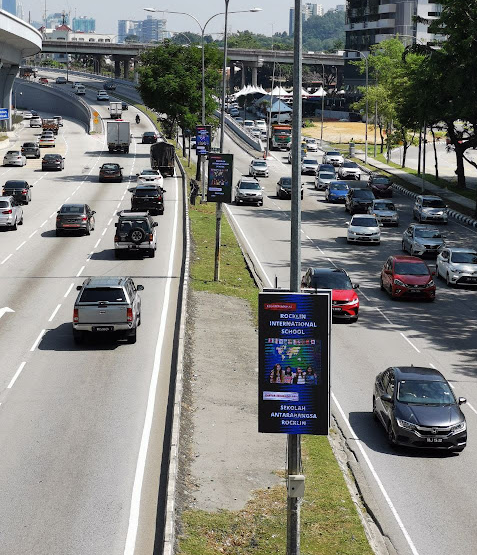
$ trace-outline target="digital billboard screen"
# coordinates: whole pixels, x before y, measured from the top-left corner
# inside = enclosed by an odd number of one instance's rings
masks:
[[[209,154],[208,177],[207,202],[221,202],[230,203],[232,199],[233,162],[233,154],[213,153]]]
[[[274,433],[327,435],[329,430],[330,400],[329,360],[330,352],[331,306],[331,291],[312,293],[264,292],[259,295],[259,432]]]
[[[203,126],[196,126],[196,154],[207,154],[210,152],[211,142],[211,125],[205,125]]]

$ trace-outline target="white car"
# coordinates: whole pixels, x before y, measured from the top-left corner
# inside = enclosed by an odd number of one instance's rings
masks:
[[[8,229],[15,230],[17,229],[17,225],[23,225],[23,209],[20,201],[15,200],[14,196],[4,196],[0,198],[0,226]]]
[[[419,195],[416,199],[413,209],[413,216],[421,223],[428,221],[440,221],[446,224],[448,223],[448,209],[445,203],[440,197],[429,195]]]
[[[447,285],[451,286],[456,285],[477,285],[477,250],[466,248],[446,248],[441,251],[437,257],[437,275],[446,280]]]
[[[30,122],[30,127],[34,128],[34,127],[38,128],[39,126],[41,129],[42,125],[42,118],[39,116],[34,116],[29,120]]]
[[[357,214],[352,217],[351,222],[348,222],[347,239],[347,243],[362,242],[380,244],[380,224],[375,216],[367,214]]]
[[[331,164],[336,167],[336,166],[340,166],[344,164],[344,159],[342,155],[339,151],[328,151],[323,155],[322,162],[324,164]]]
[[[3,166],[22,166],[26,165],[26,157],[22,155],[21,151],[17,150],[10,150],[4,155],[3,162]]]
[[[368,209],[368,213],[376,216],[379,222],[384,225],[387,224],[395,226],[399,226],[399,216],[396,208],[392,200],[388,199],[376,199]]]
[[[24,111],[23,114],[23,119],[31,119],[33,115],[31,112],[32,111]]]
[[[255,120],[255,127],[259,128],[261,131],[266,133],[267,132],[267,128],[266,121],[263,119],[259,119]]]
[[[318,167],[319,165],[317,160],[310,158],[305,158],[302,160],[301,169],[301,174],[309,174],[316,175],[317,173]]]
[[[246,128],[249,130],[251,130],[255,125],[255,124],[254,120],[246,119],[243,123],[244,128]]]
[[[250,130],[250,134],[254,137],[258,139],[261,139],[262,135],[262,131],[257,127],[252,127]]]
[[[261,176],[265,177],[269,177],[269,168],[266,160],[262,159],[255,159],[250,162],[249,171],[249,175],[253,177]]]
[[[359,180],[361,175],[361,170],[359,166],[354,162],[346,160],[338,169],[338,175],[340,179],[355,179]]]
[[[162,188],[163,186],[163,177],[159,170],[147,169],[143,169],[140,174],[136,174],[137,176],[136,185],[155,185]]]
[[[319,171],[316,176],[315,181],[315,190],[325,190],[327,185],[331,182],[336,180],[336,176],[335,173],[324,171]]]
[[[108,93],[104,90],[99,90],[97,94],[97,100],[100,101],[109,101],[109,97]]]
[[[55,147],[56,143],[55,137],[53,133],[54,132],[48,132],[42,134],[39,141],[39,146],[42,147],[51,147],[49,146]]]
[[[318,150],[318,144],[315,138],[305,138],[306,145],[309,152],[317,152]]]

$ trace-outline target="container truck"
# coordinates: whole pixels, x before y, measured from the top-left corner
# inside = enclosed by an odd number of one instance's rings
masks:
[[[151,168],[154,169],[159,170],[162,175],[173,177],[174,175],[174,166],[175,150],[173,145],[163,141],[151,145],[150,150],[150,156]]]
[[[109,113],[110,111],[110,118],[113,119],[120,119],[122,116],[122,102],[110,102]]]
[[[271,130],[269,142],[269,146],[270,150],[281,150],[287,148],[291,140],[291,126],[284,124],[277,124],[271,126]]]
[[[116,120],[116,121],[107,121],[107,139],[109,152],[121,152],[128,153],[131,140],[130,127],[130,123],[127,121],[122,121]]]

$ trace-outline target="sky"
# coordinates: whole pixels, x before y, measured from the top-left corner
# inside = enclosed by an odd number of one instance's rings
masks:
[[[92,17],[96,19],[96,33],[117,33],[117,21],[121,19],[129,19],[136,20],[145,19],[148,14],[141,8],[148,7],[167,10],[187,12],[195,16],[201,24],[205,23],[209,17],[224,10],[224,0],[84,0],[46,0],[47,13],[61,12],[65,10],[71,12],[71,17],[80,16]],[[229,12],[257,7],[263,8],[261,13],[229,14],[229,31],[247,30],[271,36],[272,32],[288,31],[288,20],[289,8],[294,5],[294,0],[229,0]],[[188,16],[157,13],[154,17],[167,19],[167,30],[172,32],[193,31],[200,30],[197,24]],[[32,20],[43,21],[45,0],[20,0],[23,4],[26,21],[30,10]],[[207,25],[206,32],[217,33],[223,28],[223,18],[217,16]],[[347,0],[306,0],[311,3],[323,4],[324,12],[338,4],[345,4]]]

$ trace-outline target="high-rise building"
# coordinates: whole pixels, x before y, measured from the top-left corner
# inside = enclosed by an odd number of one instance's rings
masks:
[[[2,3],[2,9],[10,13],[15,16],[17,15],[17,4],[16,0],[3,0]]]
[[[95,23],[96,23],[94,18],[88,18],[85,16],[78,17],[74,17],[72,21],[72,25],[73,31],[84,32],[86,33],[91,32],[95,32]]]
[[[336,11],[345,11],[346,9],[346,5],[342,4],[340,4],[336,6]]]
[[[165,30],[166,28],[166,19],[156,19],[149,15],[146,20],[139,21],[127,20],[118,20],[118,42],[123,43],[128,36],[136,36],[139,42],[147,43],[150,42],[159,42],[167,38],[168,34]]]
[[[310,17],[315,16],[323,16],[323,6],[320,4],[306,3],[302,5],[302,20],[303,22],[307,21]],[[294,27],[294,8],[290,8],[289,13],[289,35],[292,36]]]
[[[142,22],[138,21],[128,20],[118,20],[118,42],[123,43],[128,36],[137,36],[140,41]]]
[[[394,0],[392,4],[387,0],[348,0],[346,15],[346,49],[361,51],[366,54],[370,51],[370,47],[394,36],[402,36],[407,45],[414,40],[418,42],[434,42],[436,37],[428,33],[428,24],[416,23],[416,15],[428,20],[436,19],[441,11],[441,5],[437,3],[431,3],[427,0]],[[363,77],[357,74],[355,67],[350,64],[345,64],[344,79],[349,84],[363,84]]]

